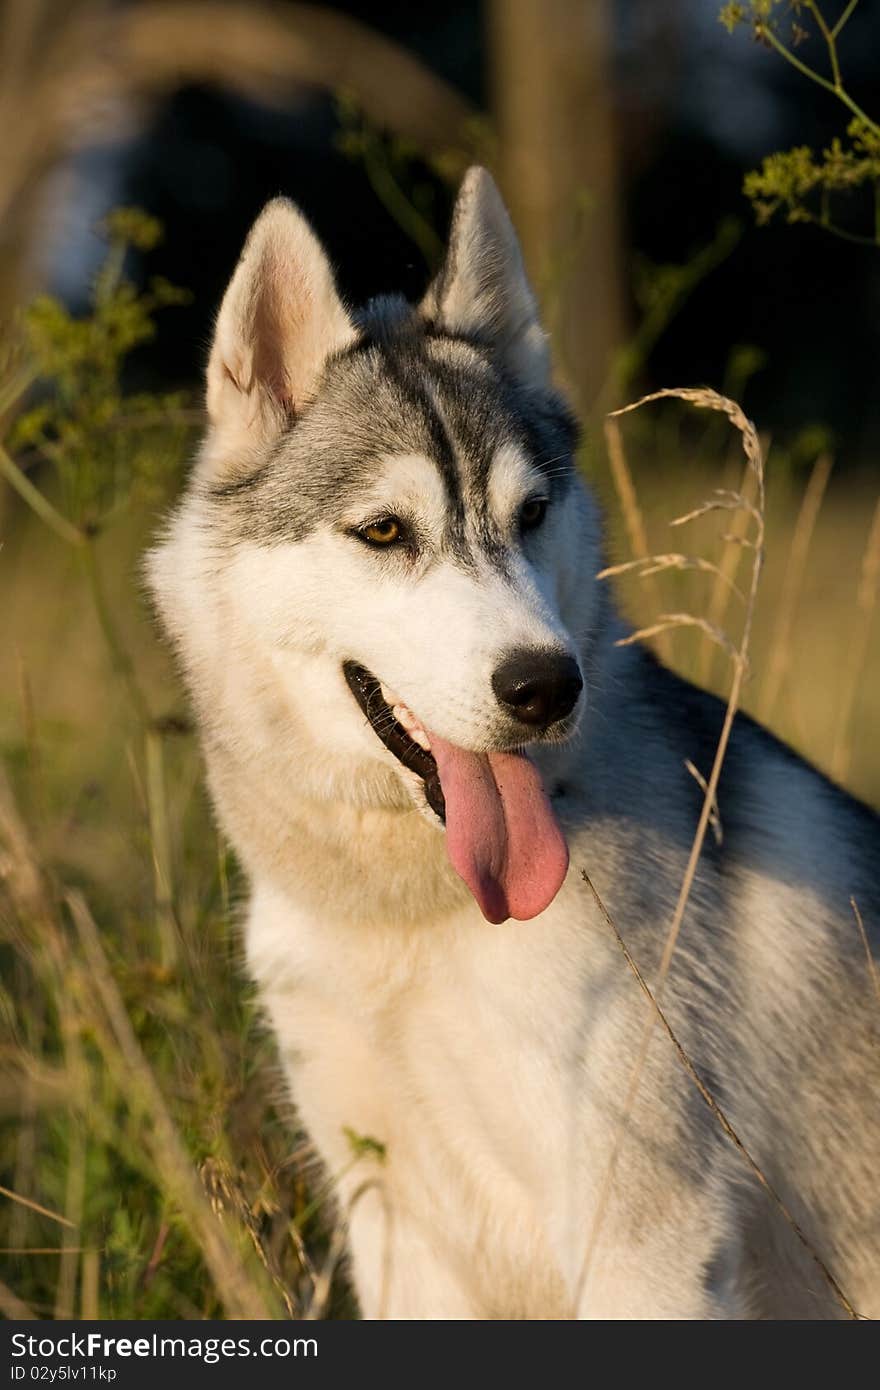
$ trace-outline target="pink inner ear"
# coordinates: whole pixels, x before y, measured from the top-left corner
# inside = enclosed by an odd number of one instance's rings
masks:
[[[287,312],[288,306],[285,294],[279,292],[279,278],[270,272],[261,288],[254,310],[251,327],[253,347],[252,380],[261,382],[275,400],[283,404],[292,395],[285,356],[290,349],[286,340],[285,327],[296,320]]]
[[[293,418],[310,398],[325,358],[350,339],[354,330],[335,288],[332,272],[319,242],[294,206],[279,199],[269,204],[254,225],[221,307],[208,374],[208,405],[214,423],[237,432],[256,429],[262,437],[271,437],[284,427],[285,417]],[[231,380],[247,403],[246,409],[221,387]]]

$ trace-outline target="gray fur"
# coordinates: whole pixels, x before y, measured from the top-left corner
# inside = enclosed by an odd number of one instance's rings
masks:
[[[421,454],[431,461],[443,477],[449,500],[449,546],[466,558],[465,513],[477,524],[485,552],[497,554],[502,545],[486,506],[486,487],[492,459],[505,442],[519,445],[546,479],[548,492],[560,499],[571,477],[576,428],[563,400],[549,387],[536,387],[510,378],[481,346],[430,328],[422,313],[400,300],[369,304],[355,320],[359,335],[350,347],[327,362],[313,399],[245,477],[205,488],[211,501],[217,503],[217,528],[232,541],[245,537],[268,544],[302,540],[317,526],[336,523],[373,474],[379,459],[388,454]]]

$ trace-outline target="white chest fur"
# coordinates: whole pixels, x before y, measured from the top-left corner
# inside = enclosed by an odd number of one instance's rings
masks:
[[[386,1217],[397,1229],[394,1247],[426,1244],[459,1285],[500,1288],[513,1278],[524,1285],[513,1300],[534,1307],[536,1284],[547,1316],[560,1315],[561,1286],[572,1287],[581,1242],[583,1213],[593,1167],[584,1134],[596,1135],[600,1122],[584,1125],[582,1084],[584,1007],[587,991],[586,937],[568,927],[564,892],[553,909],[536,922],[489,926],[474,909],[413,929],[313,921],[265,884],[255,891],[248,928],[248,959],[278,1038],[281,1055],[301,1117],[339,1187],[343,1204],[359,1197],[368,1175],[381,1191],[382,1216],[367,1223],[378,1231]],[[352,1134],[377,1140],[386,1150],[383,1162],[353,1162]],[[472,1289],[474,1316],[493,1312]],[[355,1265],[366,1257],[357,1248],[357,1220],[351,1220]],[[437,1317],[436,1276],[431,1287]],[[510,1292],[498,1298],[509,1306]]]

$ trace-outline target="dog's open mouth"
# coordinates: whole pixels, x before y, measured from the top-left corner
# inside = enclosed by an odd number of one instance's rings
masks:
[[[474,751],[447,741],[425,727],[411,710],[362,665],[346,660],[342,670],[353,695],[378,739],[406,769],[423,779],[427,803],[445,825],[447,850],[452,867],[469,887],[486,919],[497,924],[511,917],[524,920],[537,916],[550,904],[564,881],[568,865],[568,849],[535,764],[525,751]]]
[[[439,777],[437,763],[430,749],[430,741],[427,733],[408,708],[397,701],[378,679],[363,667],[347,660],[343,665],[343,672],[348,685],[376,735],[405,768],[421,777],[425,785],[425,793],[429,806],[441,820],[445,822],[446,812],[445,800]]]

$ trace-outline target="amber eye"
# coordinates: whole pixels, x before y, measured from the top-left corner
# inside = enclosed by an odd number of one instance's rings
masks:
[[[370,544],[377,546],[389,546],[400,540],[402,533],[402,526],[398,518],[391,516],[386,516],[362,528],[359,535]]]
[[[543,521],[546,513],[548,504],[546,499],[536,497],[526,501],[520,509],[519,518],[519,524],[521,531],[528,531],[537,528]]]

